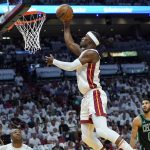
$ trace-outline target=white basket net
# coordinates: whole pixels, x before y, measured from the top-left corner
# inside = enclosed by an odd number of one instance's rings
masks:
[[[46,19],[46,14],[42,12],[28,12],[25,14],[15,22],[15,25],[22,35],[25,43],[25,45],[24,49],[27,51],[29,51],[29,53],[34,54],[37,52],[35,51],[41,50],[40,41],[40,32],[43,24]]]

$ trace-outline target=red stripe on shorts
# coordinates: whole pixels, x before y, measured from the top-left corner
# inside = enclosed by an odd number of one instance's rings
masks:
[[[102,103],[100,92],[99,90],[94,90],[93,93],[94,103],[95,111],[97,116],[107,116],[105,112],[104,114]]]
[[[88,124],[93,124],[93,122],[91,118],[88,119],[90,120],[80,120],[80,123],[83,124],[90,123]]]
[[[88,83],[90,88],[93,89],[97,87],[97,86],[93,81],[94,77],[94,73],[96,64],[92,63],[88,63],[87,72],[87,77]]]

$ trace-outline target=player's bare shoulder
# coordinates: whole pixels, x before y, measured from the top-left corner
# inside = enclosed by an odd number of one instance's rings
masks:
[[[138,116],[134,118],[133,121],[132,126],[141,127],[141,120],[140,116]]]
[[[79,59],[82,64],[82,65],[88,63],[95,63],[96,64],[100,59],[99,54],[95,51],[89,49],[88,51],[88,49],[83,51],[82,50],[81,56],[80,54]]]
[[[96,63],[100,58],[98,51],[93,49],[87,49],[85,53],[84,54],[85,56],[91,58],[91,60],[94,62],[92,63]]]

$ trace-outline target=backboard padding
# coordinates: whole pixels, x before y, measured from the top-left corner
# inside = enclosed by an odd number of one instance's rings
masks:
[[[13,25],[24,13],[28,11],[31,6],[30,4],[17,4],[19,5],[15,5],[17,6],[13,8],[10,12],[6,13],[3,17],[3,21],[1,22],[0,23],[0,32],[2,33],[7,31],[9,27]]]

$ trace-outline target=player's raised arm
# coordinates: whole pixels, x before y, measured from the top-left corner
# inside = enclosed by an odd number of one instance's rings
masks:
[[[130,144],[132,148],[135,148],[136,141],[137,137],[138,129],[139,128],[141,123],[140,120],[139,116],[135,118],[134,119],[132,125],[132,129],[131,133]]]
[[[56,15],[60,21],[64,24],[64,37],[67,48],[71,50],[75,55],[79,56],[81,53],[80,46],[74,42],[74,41],[71,34],[70,28],[70,24],[73,18],[73,10],[71,6],[67,4],[63,4],[61,5],[57,8]]]
[[[79,45],[75,43],[72,37],[70,29],[70,22],[72,21],[65,21],[67,22],[63,22],[64,26],[64,36],[65,42],[69,50],[70,49],[75,55],[79,56],[81,54],[81,50]]]

